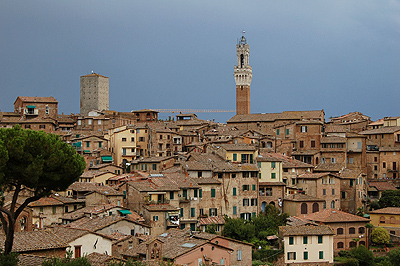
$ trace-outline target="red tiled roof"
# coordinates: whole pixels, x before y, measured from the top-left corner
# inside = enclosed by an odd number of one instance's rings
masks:
[[[394,185],[387,181],[369,181],[369,187],[375,187],[378,191],[391,190],[395,190],[397,189]]]
[[[304,217],[306,219],[317,222],[329,223],[344,222],[369,222],[370,220],[359,216],[344,212],[339,210],[331,209],[327,209],[322,211],[310,214],[305,214]]]
[[[32,97],[18,96],[15,102],[19,99],[18,98],[25,102],[42,102],[47,103],[51,102],[58,103],[58,102],[55,98],[51,96],[52,97]]]
[[[315,226],[313,225],[298,225],[296,226],[280,226],[279,228],[280,234],[281,232],[283,236],[289,236],[308,235],[333,235],[335,234],[331,227],[326,225]]]
[[[394,214],[399,215],[400,213],[400,207],[387,207],[385,208],[372,211],[369,212],[372,214]]]
[[[200,218],[199,217],[199,221],[200,225],[205,225],[216,224],[221,225],[225,224],[225,220],[223,216],[210,216],[212,217]]]

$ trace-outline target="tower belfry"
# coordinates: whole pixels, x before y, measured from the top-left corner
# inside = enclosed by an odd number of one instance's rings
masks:
[[[252,68],[249,64],[249,46],[245,37],[244,36],[244,30],[243,35],[238,41],[236,46],[237,50],[237,64],[234,68],[234,74],[236,85],[236,115],[245,114],[250,114],[250,86],[252,78]]]

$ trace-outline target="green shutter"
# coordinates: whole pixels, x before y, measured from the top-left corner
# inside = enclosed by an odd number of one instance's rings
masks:
[[[233,196],[236,196],[237,194],[237,190],[235,186],[233,189]]]
[[[198,190],[196,189],[194,189],[194,197],[198,197]]]
[[[191,217],[195,217],[195,208],[191,208]]]
[[[289,245],[293,245],[294,243],[294,237],[289,237]]]
[[[308,244],[308,237],[307,236],[303,236],[303,244]]]
[[[171,200],[174,199],[174,192],[172,191],[170,191],[170,198]]]
[[[278,128],[277,130],[277,135],[281,134],[280,133],[280,130]]]
[[[237,215],[237,206],[233,206],[233,215]]]
[[[187,198],[187,189],[183,189],[183,198]]]
[[[319,235],[321,236],[318,236],[318,243],[323,243],[323,236]]]
[[[286,135],[289,135],[289,131],[290,133],[289,129],[286,129]]]
[[[199,198],[202,198],[202,189],[199,189]]]
[[[276,179],[276,173],[271,173],[271,179]]]
[[[271,168],[275,168],[276,166],[276,162],[271,162]]]
[[[233,161],[237,161],[237,154],[235,152],[233,155]]]
[[[254,183],[252,186],[252,190],[255,191],[256,189],[256,185]]]
[[[183,217],[183,208],[180,208],[180,217]]]
[[[246,189],[246,185],[243,185],[243,191],[247,190]]]
[[[319,251],[319,259],[323,259],[324,258],[323,253],[323,251]]]
[[[308,252],[304,252],[303,258],[304,260],[308,260]]]
[[[211,189],[211,197],[214,198],[215,198],[215,189]]]
[[[253,154],[250,154],[250,162],[252,165],[253,161]]]

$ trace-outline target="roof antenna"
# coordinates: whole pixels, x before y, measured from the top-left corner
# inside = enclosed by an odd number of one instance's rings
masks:
[[[94,72],[92,69],[91,73],[93,74]]]

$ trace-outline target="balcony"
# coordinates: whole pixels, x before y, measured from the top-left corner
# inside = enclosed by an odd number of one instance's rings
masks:
[[[146,205],[150,205],[165,204],[169,204],[170,202],[170,200],[164,199],[162,200],[148,200],[143,203]]]

